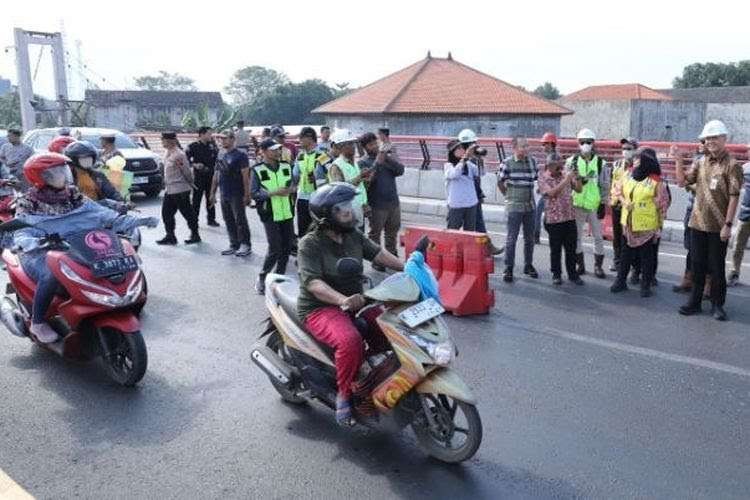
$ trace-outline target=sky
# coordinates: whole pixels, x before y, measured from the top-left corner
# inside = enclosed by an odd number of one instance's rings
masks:
[[[201,90],[222,91],[238,68],[259,64],[286,73],[293,82],[317,77],[330,83],[349,82],[352,87],[364,85],[426,57],[428,50],[436,57],[445,57],[449,51],[456,60],[508,82],[531,89],[549,80],[565,94],[593,84],[640,83],[655,88],[667,88],[686,64],[697,62],[730,62],[750,58],[750,1],[677,2],[631,1],[568,2],[536,0],[522,2],[390,1],[369,2],[332,0],[322,2],[289,0],[274,5],[255,2],[213,4],[209,2],[172,4],[152,1],[130,0],[124,2],[86,1],[68,2],[32,0],[33,9],[23,10],[24,2],[0,7],[0,76],[16,81],[13,27],[39,31],[64,31],[70,68],[68,78],[72,98],[77,98],[85,84],[82,74],[103,89],[133,88],[133,78],[162,71],[178,72],[194,79]],[[33,48],[30,55],[36,93],[53,95],[49,48],[39,57],[40,48]],[[81,58],[77,57],[76,43],[79,39]]]

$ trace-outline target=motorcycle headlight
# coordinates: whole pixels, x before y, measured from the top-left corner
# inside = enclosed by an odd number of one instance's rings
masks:
[[[82,290],[82,292],[87,298],[93,302],[111,307],[119,307],[123,305],[124,297],[117,295],[110,295],[102,294],[85,290]]]

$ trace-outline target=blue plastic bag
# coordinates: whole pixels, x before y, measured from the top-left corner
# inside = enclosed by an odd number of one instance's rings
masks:
[[[418,251],[413,251],[405,265],[404,272],[412,278],[419,286],[421,293],[421,300],[432,298],[442,305],[439,293],[438,283],[431,269],[426,264],[424,255]]]

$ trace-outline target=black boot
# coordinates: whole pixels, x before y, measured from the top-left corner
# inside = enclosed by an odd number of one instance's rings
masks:
[[[610,288],[611,293],[618,293],[623,292],[628,290],[628,288],[625,280],[621,279],[618,277]]]
[[[201,242],[202,241],[197,230],[193,230],[195,231],[191,231],[191,235],[189,239],[185,240],[186,245],[187,244],[196,244]]]
[[[577,269],[576,269],[578,276],[582,276],[586,274],[585,266],[584,255],[583,253],[577,253],[576,255],[576,259]]]
[[[595,255],[595,264],[594,273],[597,278],[602,279],[607,278],[603,268],[604,255]]]
[[[167,233],[163,239],[155,241],[159,245],[177,245],[178,242],[174,234],[175,233]]]
[[[643,298],[652,297],[653,293],[651,289],[651,283],[646,280],[642,280],[640,291],[640,296]]]

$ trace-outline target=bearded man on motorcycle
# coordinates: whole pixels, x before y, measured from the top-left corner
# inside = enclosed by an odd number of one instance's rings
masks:
[[[40,238],[50,234],[57,234],[63,237],[80,232],[109,227],[118,232],[127,232],[139,226],[157,227],[157,218],[138,218],[120,214],[83,196],[74,184],[67,157],[56,153],[41,153],[33,156],[26,161],[23,172],[26,179],[32,187],[17,202],[16,218],[33,226],[12,233],[12,247],[21,251],[20,260],[24,270],[37,285],[33,301],[31,332],[40,343],[50,343],[57,340],[58,335],[45,320],[47,311],[60,285],[48,266],[46,260],[47,249],[40,248]],[[7,246],[8,241],[3,241],[3,246]]]
[[[342,425],[353,425],[351,398],[352,390],[351,385],[363,360],[364,348],[362,337],[354,324],[352,315],[364,307],[362,276],[342,276],[337,269],[337,261],[344,257],[366,260],[397,271],[402,271],[404,266],[399,259],[370,240],[356,228],[359,223],[355,215],[352,202],[357,194],[356,188],[347,183],[335,182],[322,187],[312,194],[309,204],[311,214],[315,222],[312,229],[299,243],[298,264],[300,279],[300,296],[298,302],[298,316],[309,332],[318,340],[334,349],[338,392],[336,400],[336,421]],[[376,316],[369,315],[363,318],[369,323],[368,343],[372,348],[378,343]]]
[[[98,157],[98,152],[94,146],[85,141],[75,141],[66,146],[62,154],[69,158],[69,162],[75,185],[81,193],[92,200],[121,213],[125,213],[130,208],[116,188],[110,182],[104,173],[94,168]]]

